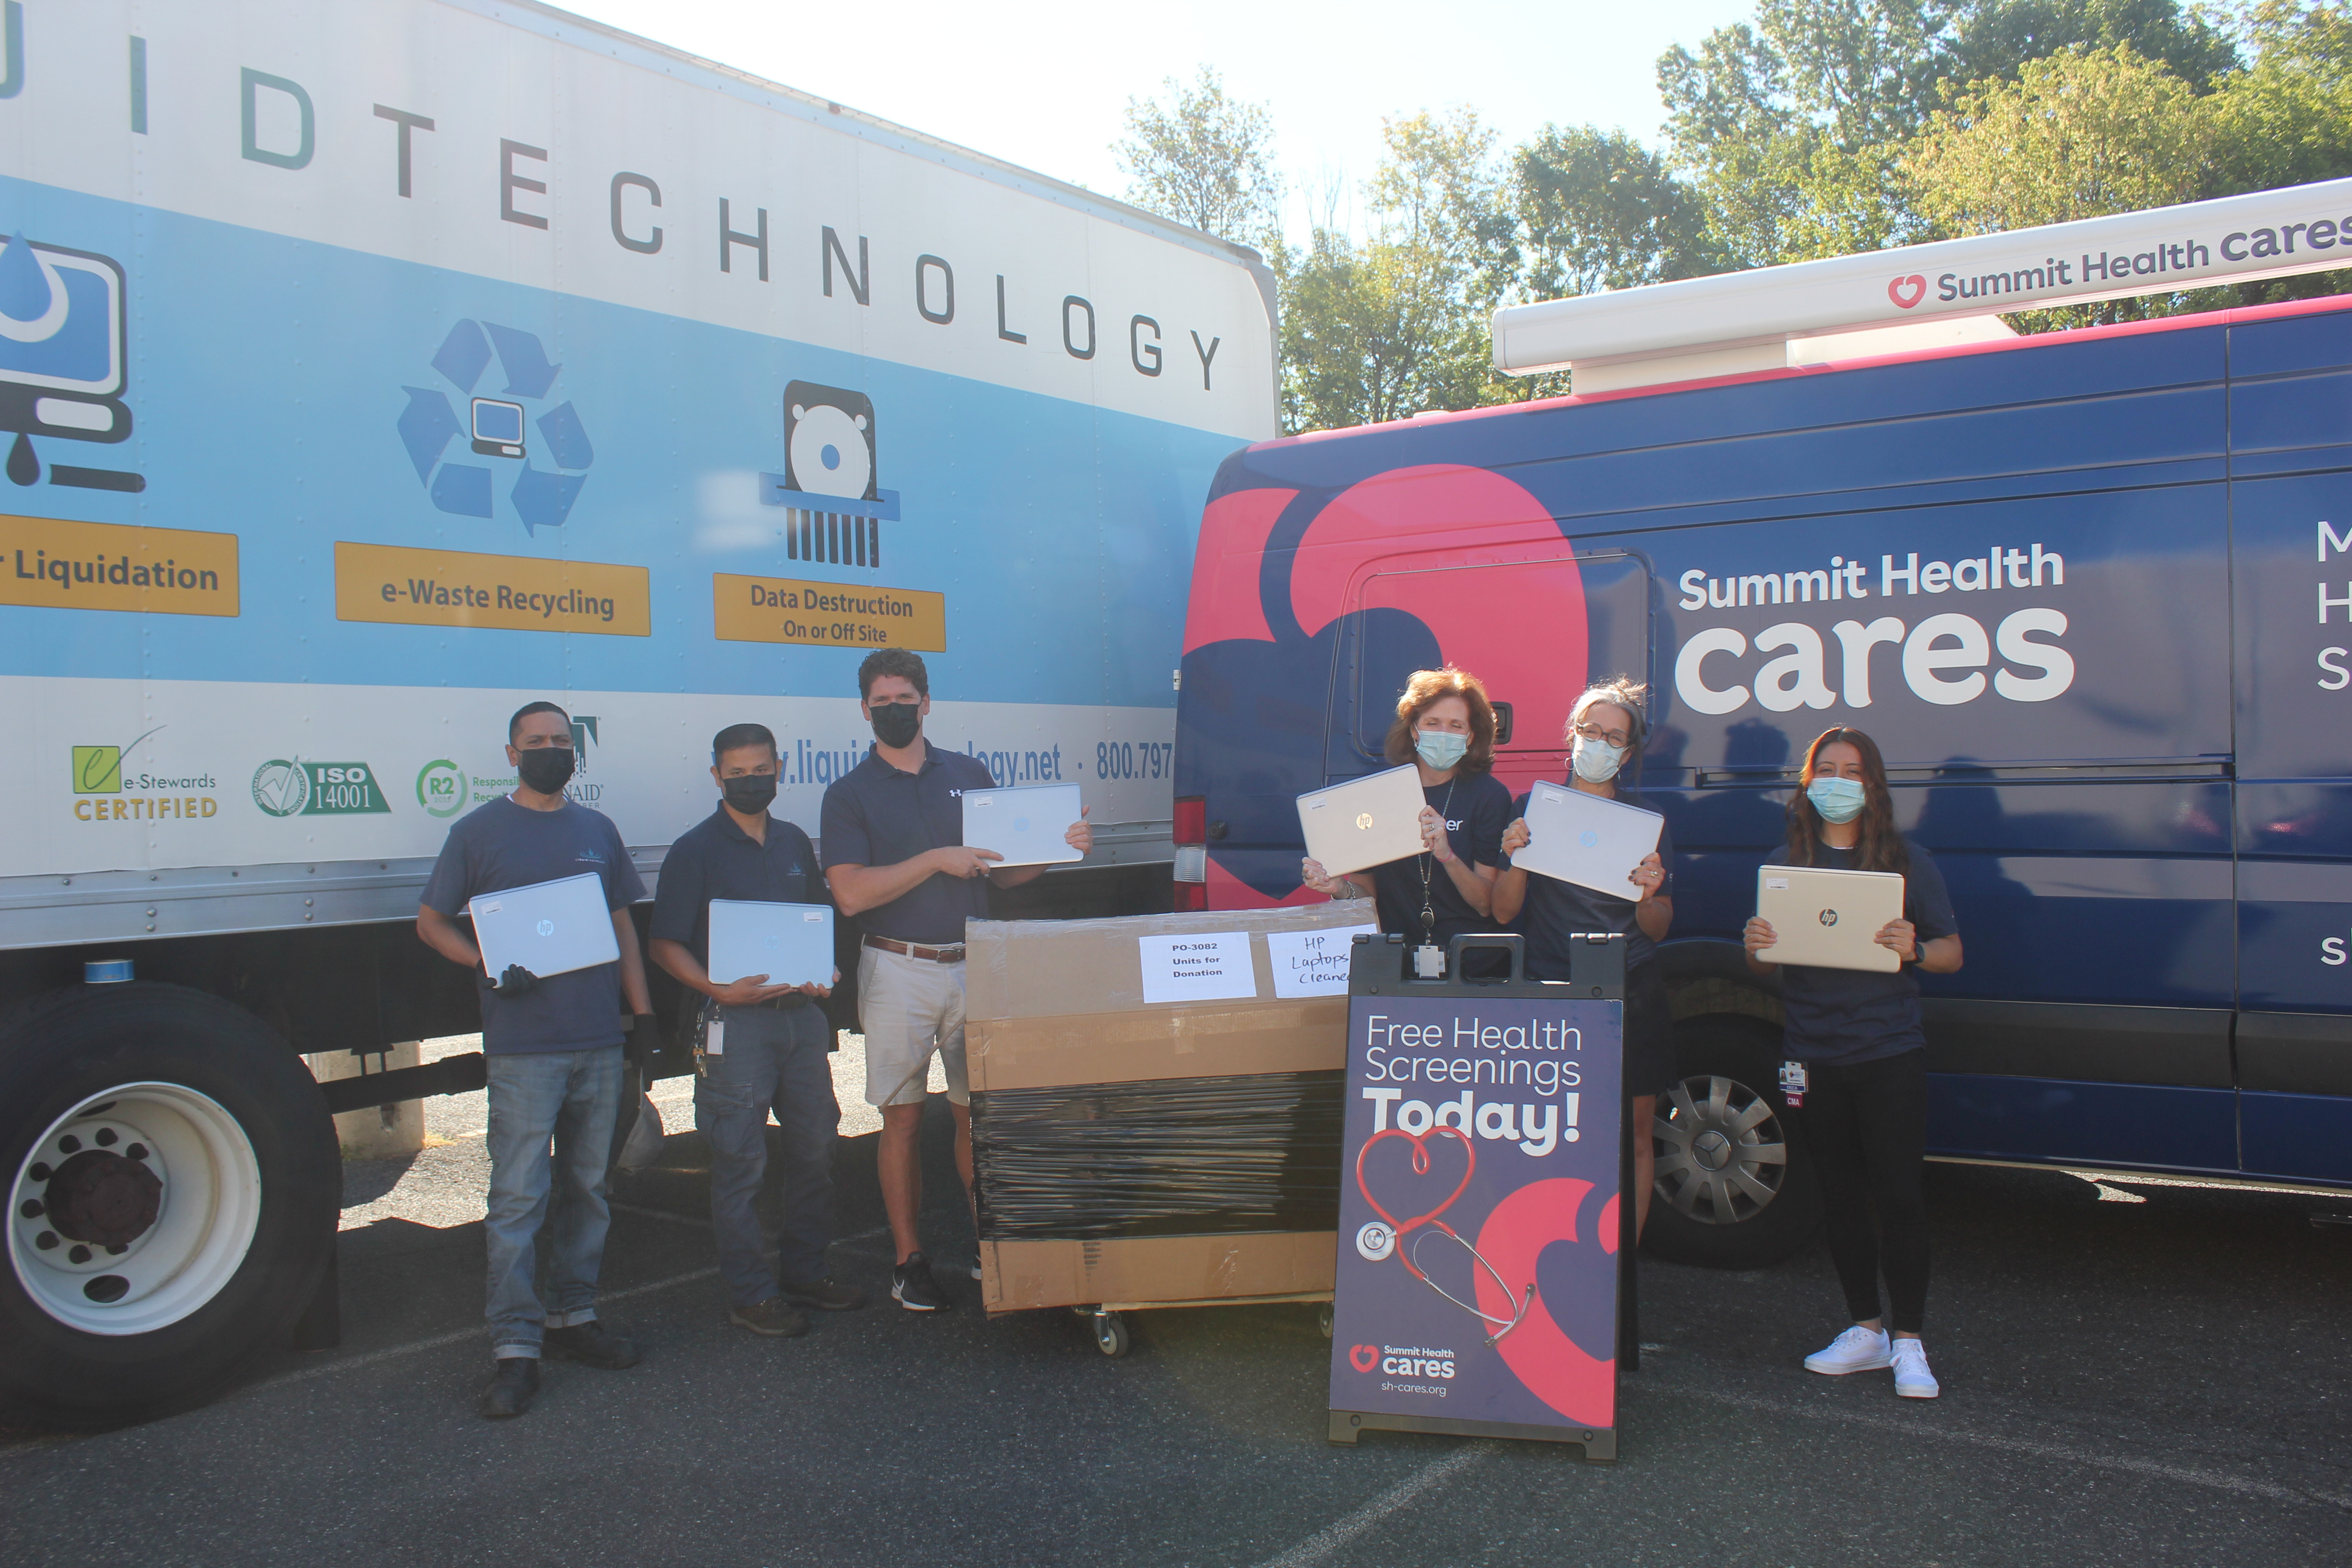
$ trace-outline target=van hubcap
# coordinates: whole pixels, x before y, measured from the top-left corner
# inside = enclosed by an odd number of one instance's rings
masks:
[[[1685,1216],[1706,1225],[1735,1225],[1752,1220],[1778,1197],[1789,1170],[1786,1134],[1769,1100],[1732,1078],[1714,1075],[1685,1079],[1660,1100],[1653,1129],[1658,1146],[1654,1194]]]

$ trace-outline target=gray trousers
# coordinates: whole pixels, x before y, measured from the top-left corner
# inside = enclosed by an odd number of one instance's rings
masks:
[[[825,1249],[834,1237],[832,1156],[840,1116],[827,1057],[832,1035],[821,1006],[812,1004],[787,1010],[761,1007],[724,1010],[723,1054],[705,1057],[696,1091],[698,1123],[710,1143],[712,1215],[721,1273],[734,1304],[747,1308],[778,1294],[782,1284],[811,1284],[826,1277]],[[766,1129],[772,1109],[782,1131],[782,1222],[776,1269],[769,1268],[756,1205],[765,1179],[768,1158]]]

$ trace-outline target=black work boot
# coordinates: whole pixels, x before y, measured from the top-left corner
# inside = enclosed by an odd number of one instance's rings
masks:
[[[730,1309],[730,1320],[732,1324],[764,1337],[796,1337],[807,1332],[810,1326],[807,1319],[781,1297],[771,1297],[751,1307],[737,1306]]]
[[[785,1299],[797,1306],[829,1311],[844,1311],[856,1310],[863,1306],[866,1299],[866,1292],[856,1288],[842,1285],[828,1278],[809,1282],[787,1284],[783,1290]]]
[[[478,1398],[478,1413],[488,1419],[511,1418],[526,1412],[540,1387],[539,1359],[531,1357],[500,1357],[496,1363],[496,1371],[484,1385]]]
[[[641,1354],[633,1342],[607,1331],[600,1322],[593,1320],[588,1322],[545,1330],[542,1348],[545,1354],[603,1370],[623,1370],[637,1365]]]

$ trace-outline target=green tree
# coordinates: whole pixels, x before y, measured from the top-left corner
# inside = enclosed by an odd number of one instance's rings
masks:
[[[1734,265],[1756,266],[1872,248],[1906,239],[1917,227],[1892,171],[1894,147],[1916,132],[1934,106],[1943,32],[1954,13],[1953,0],[1760,0],[1754,27],[1740,24],[1709,34],[1696,55],[1677,45],[1659,61],[1660,91],[1667,108],[1670,153],[1707,205],[1711,239]]]
[[[1492,372],[1488,316],[1512,283],[1511,216],[1502,200],[1502,179],[1493,158],[1495,135],[1466,108],[1442,119],[1423,112],[1383,122],[1384,157],[1361,191],[1370,212],[1367,236],[1359,241],[1328,220],[1318,225],[1303,252],[1285,255],[1281,262],[1286,424],[1293,430],[1333,427],[1403,417],[1429,409],[1459,409],[1515,395]]]
[[[1283,184],[1274,164],[1272,119],[1265,106],[1235,100],[1226,94],[1218,71],[1203,66],[1191,87],[1167,78],[1168,101],[1129,100],[1124,116],[1129,135],[1111,148],[1129,180],[1127,200],[1211,234],[1272,252],[1279,249]]]
[[[2015,80],[2027,63],[2080,45],[2101,50],[2126,44],[2137,53],[2165,67],[2198,92],[2209,90],[2216,78],[2238,66],[2238,50],[2228,31],[2200,12],[2183,12],[2176,0],[1983,0],[1970,7],[1953,30],[1943,74],[1956,85],[1974,85],[1990,78]]]
[[[1509,197],[1519,293],[1530,300],[1562,298],[1697,276],[1717,269],[1708,243],[1706,208],[1696,192],[1675,178],[1664,159],[1621,131],[1549,126],[1510,156]]]

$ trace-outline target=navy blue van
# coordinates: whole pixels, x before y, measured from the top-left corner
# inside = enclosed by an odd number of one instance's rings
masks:
[[[1507,714],[1496,772],[1516,790],[1563,772],[1562,721],[1589,678],[1622,673],[1650,681],[1653,737],[1639,784],[1669,810],[1681,858],[1668,965],[1684,1085],[1662,1109],[1654,1249],[1695,1260],[1748,1266],[1787,1254],[1813,1230],[1816,1202],[1779,1121],[1777,997],[1742,962],[1738,938],[1806,742],[1832,723],[1864,728],[1884,746],[1903,826],[1939,857],[1969,948],[1961,973],[1927,979],[1932,1152],[1948,1158],[2352,1185],[2352,298],[2340,298],[1446,416],[1265,443],[1224,462],[1203,516],[1182,657],[1176,750],[1179,907],[1245,908],[1300,900],[1296,795],[1381,767],[1381,742],[1407,673],[1447,661],[1480,675]]]

